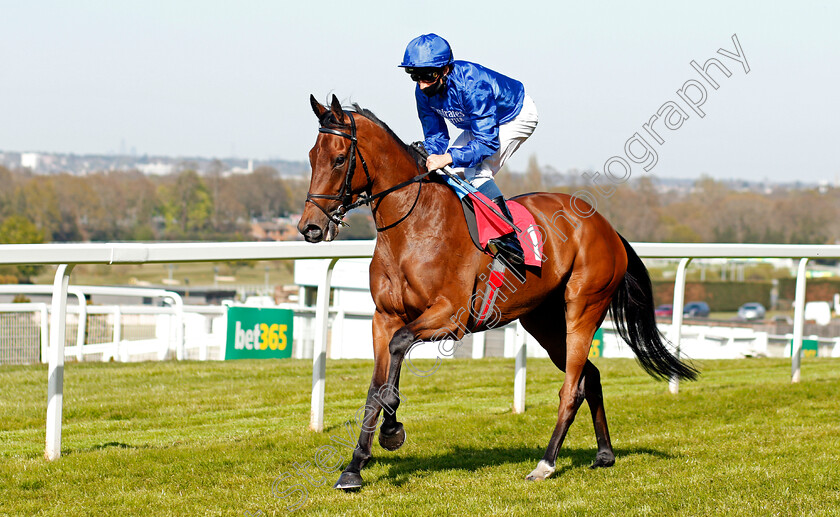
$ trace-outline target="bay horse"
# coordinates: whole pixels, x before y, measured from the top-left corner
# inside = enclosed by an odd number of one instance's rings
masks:
[[[405,430],[395,415],[400,402],[398,389],[402,362],[413,343],[446,337],[462,338],[466,332],[486,331],[488,323],[477,324],[476,293],[492,259],[472,243],[460,201],[451,188],[431,178],[421,158],[372,113],[356,105],[345,111],[334,94],[330,106],[321,105],[312,95],[309,100],[321,126],[314,147],[308,152],[313,174],[298,229],[308,242],[331,241],[337,234],[348,209],[370,203],[378,234],[370,269],[370,290],[376,308],[372,321],[374,367],[357,447],[333,488],[352,490],[362,487],[361,469],[369,462],[377,421],[383,412],[378,443],[387,450],[397,450],[405,441]],[[523,281],[497,305],[499,317],[491,322],[497,327],[519,319],[524,328],[536,338],[565,377],[559,395],[558,419],[544,455],[526,480],[542,480],[554,473],[557,454],[581,404],[586,400],[591,410],[598,451],[592,467],[609,467],[615,462],[606,419],[599,371],[587,358],[594,334],[610,309],[620,335],[630,346],[644,370],[656,378],[695,378],[698,371],[671,354],[656,326],[651,284],[645,265],[624,238],[584,200],[564,194],[536,193],[515,198],[533,214],[543,233],[543,267],[521,267]]]

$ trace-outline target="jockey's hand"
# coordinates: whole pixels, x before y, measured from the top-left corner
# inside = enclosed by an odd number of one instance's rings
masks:
[[[426,161],[426,166],[429,171],[432,171],[440,169],[453,163],[452,159],[451,154],[447,153],[442,155],[438,154],[434,154],[429,156]]]

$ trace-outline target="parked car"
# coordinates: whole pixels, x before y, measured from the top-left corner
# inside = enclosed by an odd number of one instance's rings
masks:
[[[690,317],[708,317],[710,313],[710,308],[706,302],[690,302],[685,305],[683,310],[683,314]]]
[[[671,317],[673,314],[673,306],[670,304],[663,304],[656,307],[655,312],[655,316],[660,317]]]
[[[744,320],[755,320],[764,319],[766,312],[765,307],[759,303],[752,302],[744,304],[738,309],[738,318]]]

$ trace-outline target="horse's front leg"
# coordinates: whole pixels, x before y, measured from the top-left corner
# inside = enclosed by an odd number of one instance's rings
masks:
[[[379,442],[382,447],[392,451],[398,449],[405,442],[405,433],[403,425],[396,418],[396,412],[401,402],[399,388],[399,383],[402,364],[405,357],[412,345],[419,340],[425,340],[437,338],[444,335],[451,336],[461,328],[449,319],[453,313],[452,304],[446,299],[442,298],[423,313],[419,318],[397,330],[389,344],[390,360],[387,383],[381,391],[380,398],[384,411],[384,420],[380,431]]]
[[[413,343],[418,340],[427,339],[446,334],[450,335],[458,330],[458,325],[448,319],[453,313],[451,302],[442,299],[410,324],[401,327],[391,334],[389,329],[399,320],[388,318],[378,312],[374,315],[374,344],[376,365],[373,380],[369,389],[364,418],[358,444],[353,454],[353,458],[343,472],[334,487],[347,490],[360,488],[362,484],[361,470],[371,457],[371,446],[379,412],[385,407],[385,414],[381,432],[386,436],[379,441],[386,449],[390,447],[397,448],[403,443],[405,436],[402,424],[396,421],[396,412],[400,404],[400,399],[398,385],[403,359]],[[382,351],[382,343],[387,343],[387,354]],[[388,335],[392,336],[387,342],[384,338]],[[387,376],[387,382],[380,381]]]
[[[410,347],[415,340],[413,335],[407,326],[403,326],[394,335],[389,344],[390,359],[388,381],[380,390],[378,394],[383,411],[383,422],[380,428],[379,439],[380,446],[389,451],[394,451],[398,449],[404,444],[406,436],[403,424],[397,421],[396,413],[401,401],[399,386],[402,360]]]
[[[370,461],[373,436],[376,428],[376,424],[383,404],[383,395],[392,391],[386,384],[390,360],[389,343],[397,329],[404,325],[398,317],[377,311],[373,317],[373,338],[375,366],[364,409],[364,415],[360,428],[360,434],[350,462],[340,476],[333,488],[351,490],[360,488],[362,484],[361,469]],[[390,411],[386,404],[386,415]],[[395,407],[391,414],[395,416]]]
[[[389,451],[394,451],[400,448],[404,444],[406,437],[405,431],[402,423],[397,421],[396,412],[401,400],[401,396],[399,389],[400,372],[398,369],[396,377],[392,384],[390,381],[381,387],[377,395],[382,406],[383,416],[383,422],[380,428],[379,439],[380,446]]]

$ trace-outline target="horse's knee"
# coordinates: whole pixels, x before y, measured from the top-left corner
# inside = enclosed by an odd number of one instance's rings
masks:
[[[560,407],[561,412],[564,410],[569,411],[573,414],[582,403],[586,395],[586,391],[584,389],[582,380],[578,383],[569,387],[566,395],[564,397],[564,390],[559,391]]]
[[[588,362],[584,375],[585,384],[584,382],[585,397],[590,400],[603,398],[600,374],[599,370],[595,366]]]
[[[374,391],[373,397],[381,406],[384,413],[388,416],[393,416],[400,405],[401,399],[401,395],[399,389],[395,386],[391,384],[384,384]]]
[[[581,383],[575,391],[573,397],[574,403],[574,407],[578,409],[585,399],[587,390],[585,388],[584,383]]]
[[[406,327],[401,327],[393,336],[389,344],[389,350],[392,356],[396,355],[403,356],[414,341],[415,337],[411,331]]]
[[[352,459],[346,470],[355,471],[357,472],[363,468],[371,459],[372,455],[369,451],[364,451],[361,447],[356,447],[353,452]]]
[[[587,362],[584,367],[583,373],[587,378],[591,382],[595,382],[600,383],[600,371],[592,362],[588,361]]]

